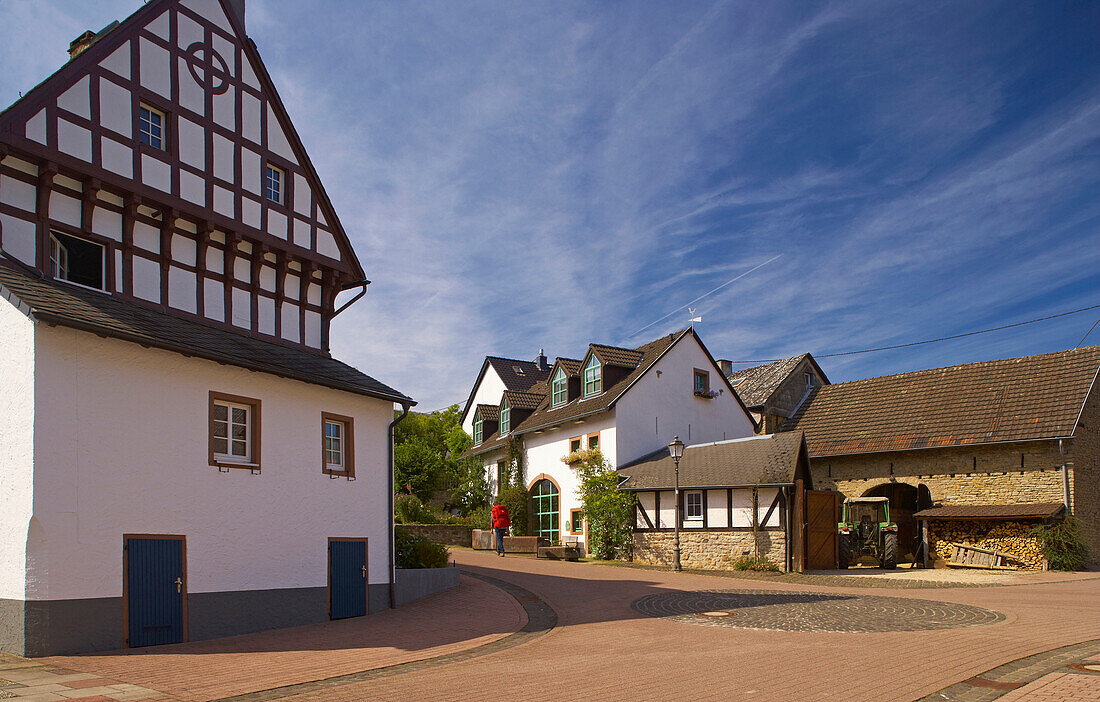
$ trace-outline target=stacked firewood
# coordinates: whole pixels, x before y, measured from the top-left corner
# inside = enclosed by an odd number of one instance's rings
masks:
[[[1012,559],[1011,564],[1026,570],[1041,570],[1046,567],[1040,540],[1030,534],[1034,524],[1016,521],[929,521],[929,536],[937,558],[945,561],[950,560],[952,553],[952,544],[965,544],[1006,554]]]

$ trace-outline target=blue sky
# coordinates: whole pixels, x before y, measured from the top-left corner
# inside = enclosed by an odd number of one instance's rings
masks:
[[[350,2],[247,0],[246,21],[372,282],[366,297],[334,321],[333,353],[416,398],[424,410],[464,401],[485,354],[530,358],[543,346],[549,355],[579,356],[589,341],[635,346],[686,324],[687,302],[770,261],[697,303],[702,338],[717,358],[756,359],[880,346],[998,326],[1100,302],[1100,4],[1049,2],[673,2]],[[69,39],[136,10],[135,0],[97,2],[0,0],[0,24],[26,29],[0,42],[0,102],[8,104],[64,62]],[[833,382],[913,369],[1071,348],[1100,316],[1094,311],[1021,328],[911,349],[821,360]]]

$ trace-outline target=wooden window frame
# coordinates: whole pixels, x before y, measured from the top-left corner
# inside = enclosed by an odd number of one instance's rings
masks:
[[[589,361],[585,365],[582,371],[582,395],[586,398],[595,396],[601,394],[603,390],[602,381],[602,364],[598,358],[591,356]],[[590,384],[592,388],[590,392],[589,388]],[[588,377],[591,372],[592,378]]]
[[[568,402],[568,376],[560,365],[551,382],[551,408],[561,407]]]
[[[703,490],[689,490],[684,492],[684,521],[704,521],[704,516],[703,512],[704,508]],[[698,516],[692,516],[689,511],[691,502],[690,496],[698,495],[698,499],[699,512]]]
[[[600,441],[600,435],[598,431],[593,433],[589,434],[585,437],[585,441],[584,448],[587,450],[598,450],[600,447],[599,443]],[[592,440],[594,437],[596,441],[595,446],[592,445]]]
[[[347,416],[325,412],[321,412],[321,465],[322,473],[330,476],[355,478],[354,463],[354,418]],[[328,463],[325,442],[327,437],[326,430],[326,423],[342,424],[343,428],[342,442],[344,447],[342,451],[344,463],[342,470],[333,470]]]
[[[475,417],[473,424],[473,443],[477,445],[483,442],[484,438],[483,427],[483,420],[479,417]]]
[[[167,153],[169,143],[168,134],[169,112],[158,106],[156,106],[144,99],[140,99],[138,103],[138,132],[136,136],[136,140],[141,146],[158,152]],[[143,109],[160,117],[160,124],[161,134],[159,138],[161,142],[159,146],[144,141],[142,137],[145,132],[141,115]],[[150,133],[149,138],[154,138]]]
[[[804,379],[806,389],[811,389],[815,387],[815,379],[813,374],[809,372],[804,372]]]
[[[261,401],[258,399],[218,392],[211,390],[209,394],[208,411],[208,457],[209,465],[224,469],[245,469],[259,474],[261,468]],[[222,459],[214,450],[214,404],[219,402],[251,406],[249,426],[249,461],[245,462]]]
[[[570,525],[569,534],[583,534],[583,509],[579,508],[574,508],[570,510]],[[576,517],[579,513],[581,515],[580,526],[578,529],[578,521]]]
[[[581,436],[570,437],[568,446],[569,450],[568,453],[572,454],[584,449],[584,438],[585,437]],[[577,442],[578,448],[574,449],[572,443]]]
[[[709,374],[708,370],[697,368],[693,368],[693,394],[700,396],[709,396],[710,391]],[[702,389],[700,389],[698,381],[701,377],[704,380]]]
[[[506,468],[506,461],[498,461],[495,463],[496,477],[496,495],[499,496],[504,488],[504,480]]]
[[[49,248],[47,254],[49,274],[53,279],[88,290],[104,293],[109,293],[108,284],[108,259],[111,255],[110,247],[104,243],[51,228],[49,232]],[[56,244],[58,251],[64,251],[66,259],[65,268],[68,276],[68,250],[58,236],[63,236],[96,246],[101,250],[100,267],[100,277],[103,287],[98,288],[74,281],[66,277],[61,276],[55,266],[54,255],[54,245]]]
[[[263,191],[264,199],[275,204],[286,206],[287,202],[287,170],[268,161],[264,163],[263,184]],[[279,173],[279,180],[278,198],[272,198],[270,184],[271,179],[270,174],[270,170]]]
[[[507,401],[508,400],[502,400],[499,411],[499,417],[498,432],[501,437],[511,432],[511,408]]]

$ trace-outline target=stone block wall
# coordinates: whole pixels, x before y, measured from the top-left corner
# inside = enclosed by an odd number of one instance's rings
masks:
[[[1025,570],[1046,570],[1040,539],[1028,535],[1035,523],[1016,521],[989,521],[983,520],[949,521],[929,520],[929,537],[938,560],[949,560],[952,554],[952,544],[966,544],[1007,554],[1016,560],[1011,564]]]
[[[835,489],[847,496],[858,496],[883,483],[893,481],[927,486],[935,504],[982,504],[1061,503],[1063,499],[1062,458],[1058,453],[1057,441],[1049,442],[1026,442],[992,446],[959,447],[833,457],[811,458],[811,471],[815,489]]]
[[[1073,498],[1071,506],[1073,514],[1081,521],[1084,535],[1089,545],[1088,563],[1092,568],[1100,567],[1100,387],[1094,386],[1085,403],[1072,440],[1066,441],[1064,447],[1073,466],[1071,477],[1071,487]]]
[[[426,538],[431,541],[447,545],[470,547],[472,542],[471,527],[459,525],[431,524],[400,524],[396,526],[397,531]]]
[[[681,531],[681,563],[684,568],[720,570],[731,570],[731,561],[743,555],[750,555],[754,553],[752,530],[710,530],[706,531]],[[674,562],[674,532],[640,531],[633,534],[633,559],[636,563],[671,566]],[[783,530],[761,530],[757,536],[760,553],[782,570],[786,570],[785,536]]]

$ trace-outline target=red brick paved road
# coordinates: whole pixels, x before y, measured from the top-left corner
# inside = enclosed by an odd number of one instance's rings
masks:
[[[913,700],[1017,658],[1100,636],[1100,579],[1008,587],[923,590],[875,590],[874,595],[928,599],[979,606],[1003,613],[1006,620],[995,624],[931,631],[853,633],[766,631],[695,625],[644,616],[629,607],[639,597],[677,590],[772,589],[866,595],[867,589],[797,585],[516,558],[499,559],[490,553],[457,550],[454,555],[465,568],[511,582],[535,593],[557,611],[558,627],[526,643],[476,658],[382,678],[345,684],[287,697],[292,700],[482,700],[548,698],[559,700],[732,700]],[[140,655],[74,657],[58,660],[57,664],[151,687],[187,699],[204,699],[331,676],[466,649],[502,634],[484,634],[486,621],[491,632],[515,631],[522,622],[516,603],[492,587],[465,577],[463,591],[438,595],[422,603],[361,620],[320,625],[304,639],[300,629],[159,649]]]

